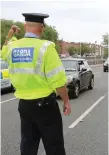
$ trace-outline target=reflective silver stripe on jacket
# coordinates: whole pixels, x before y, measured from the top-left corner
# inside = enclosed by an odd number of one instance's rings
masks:
[[[24,73],[31,74],[35,74],[35,70],[31,68],[12,68],[8,70],[10,71],[9,72],[10,74],[19,73],[23,73],[26,74]]]
[[[45,53],[47,48],[51,43],[52,42],[49,41],[45,42],[41,48],[40,47],[38,58],[36,64],[36,69],[35,70],[37,74],[41,74],[41,66],[44,54]]]
[[[46,72],[46,77],[49,78],[57,74],[62,71],[66,71],[65,70],[63,66],[60,66],[58,67],[47,73]]]
[[[47,73],[46,72],[46,76],[43,72],[40,72],[37,74],[35,70],[32,68],[15,68],[9,69],[9,73],[11,74],[20,73],[18,74],[22,73],[27,74],[25,73],[30,74],[31,74],[39,75],[43,77],[47,76],[45,77],[49,78],[57,74],[62,71],[65,71],[63,66],[60,66],[58,67]]]
[[[42,72],[41,72],[37,74],[35,71],[35,69],[29,68],[11,68],[13,69],[9,69],[9,74],[15,74],[16,73],[21,74],[25,73],[23,74],[30,74],[39,75],[43,77],[45,77],[45,74]]]

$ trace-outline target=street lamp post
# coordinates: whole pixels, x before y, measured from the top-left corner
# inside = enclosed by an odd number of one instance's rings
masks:
[[[97,41],[95,41],[95,65],[96,63],[96,47]]]
[[[81,55],[81,41],[80,43],[80,57]]]

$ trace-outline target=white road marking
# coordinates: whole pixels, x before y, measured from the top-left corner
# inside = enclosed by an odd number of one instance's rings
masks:
[[[82,119],[90,113],[88,112],[90,112],[102,101],[105,97],[105,96],[107,93],[105,95],[100,97],[95,103],[82,114],[76,121],[69,126],[69,128],[73,128],[80,122],[84,120]],[[46,155],[45,151],[40,155]],[[64,133],[64,137],[68,132],[68,131]]]
[[[8,102],[12,100],[15,100],[17,98],[13,98],[0,102],[1,103],[3,103]]]
[[[87,116],[100,102],[105,98],[105,96],[101,96],[95,103],[82,114],[78,119],[69,126],[69,128],[74,128],[82,119],[83,121],[83,118]]]

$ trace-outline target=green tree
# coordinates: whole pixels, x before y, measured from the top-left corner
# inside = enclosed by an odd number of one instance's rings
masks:
[[[109,55],[108,51],[109,49],[108,48],[109,38],[109,34],[107,33],[103,35],[103,39],[104,51],[104,57],[108,57],[108,53]]]
[[[88,45],[89,44],[84,43],[81,43],[81,55],[85,55],[83,54],[88,53],[92,50],[91,49]]]
[[[76,54],[77,53],[77,49],[75,47],[71,46],[69,46],[68,49],[69,54],[72,55]]]
[[[75,47],[76,53],[79,54],[80,54],[80,46],[76,46],[78,47]]]
[[[41,38],[42,39],[48,40],[53,42],[56,43],[58,39],[58,33],[54,27],[46,25],[46,26],[42,35]]]
[[[58,38],[58,33],[56,29],[54,28],[56,27],[49,26],[47,24],[41,37],[41,39],[43,39],[48,40],[54,42],[56,45],[56,49],[59,54],[61,51],[61,49],[57,42]]]
[[[60,54],[61,53],[61,49],[58,43],[56,43],[56,51]]]
[[[1,24],[1,39],[0,37],[1,42],[1,46],[2,46],[5,40],[7,34],[9,30],[12,25],[16,25],[21,29],[21,33],[17,35],[16,35],[18,39],[22,38],[23,37],[25,32],[24,31],[24,27],[23,23],[19,22],[20,21],[15,22],[11,20],[0,19],[2,20],[0,20]],[[60,52],[60,48],[57,44],[58,37],[58,33],[56,29],[54,28],[56,27],[49,26],[47,24],[41,37],[41,39],[43,39],[48,40],[53,42],[56,43],[56,48],[58,52]]]
[[[104,36],[103,34],[103,43],[104,45],[108,45],[109,34],[107,32]]]
[[[84,55],[84,53],[88,53],[91,52],[91,48],[87,45],[89,44],[83,43],[81,43],[81,46],[77,46],[77,47],[70,46],[68,49],[69,54],[71,55],[75,54]],[[81,49],[80,50],[80,48],[81,48]]]
[[[1,22],[1,37],[0,35],[1,39],[0,37],[1,44],[2,46],[4,42],[7,34],[11,26],[12,24],[13,26],[13,21],[11,20],[6,20],[2,19],[0,22]]]
[[[19,39],[22,38],[23,38],[25,33],[24,28],[24,26],[22,22],[15,22],[14,24],[18,26],[20,28],[21,32],[15,36]]]
[[[104,53],[104,58],[107,58],[109,55],[108,50],[105,50]]]

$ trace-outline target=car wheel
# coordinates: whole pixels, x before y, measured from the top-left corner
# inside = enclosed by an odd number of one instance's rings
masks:
[[[89,89],[93,89],[94,87],[94,78],[91,78],[88,88]]]
[[[74,98],[78,98],[79,97],[79,93],[80,89],[79,83],[76,83],[74,89],[73,94]]]
[[[15,87],[14,89],[13,85],[11,85],[11,91],[14,92],[15,92]]]
[[[106,72],[106,69],[104,69],[104,72]]]

